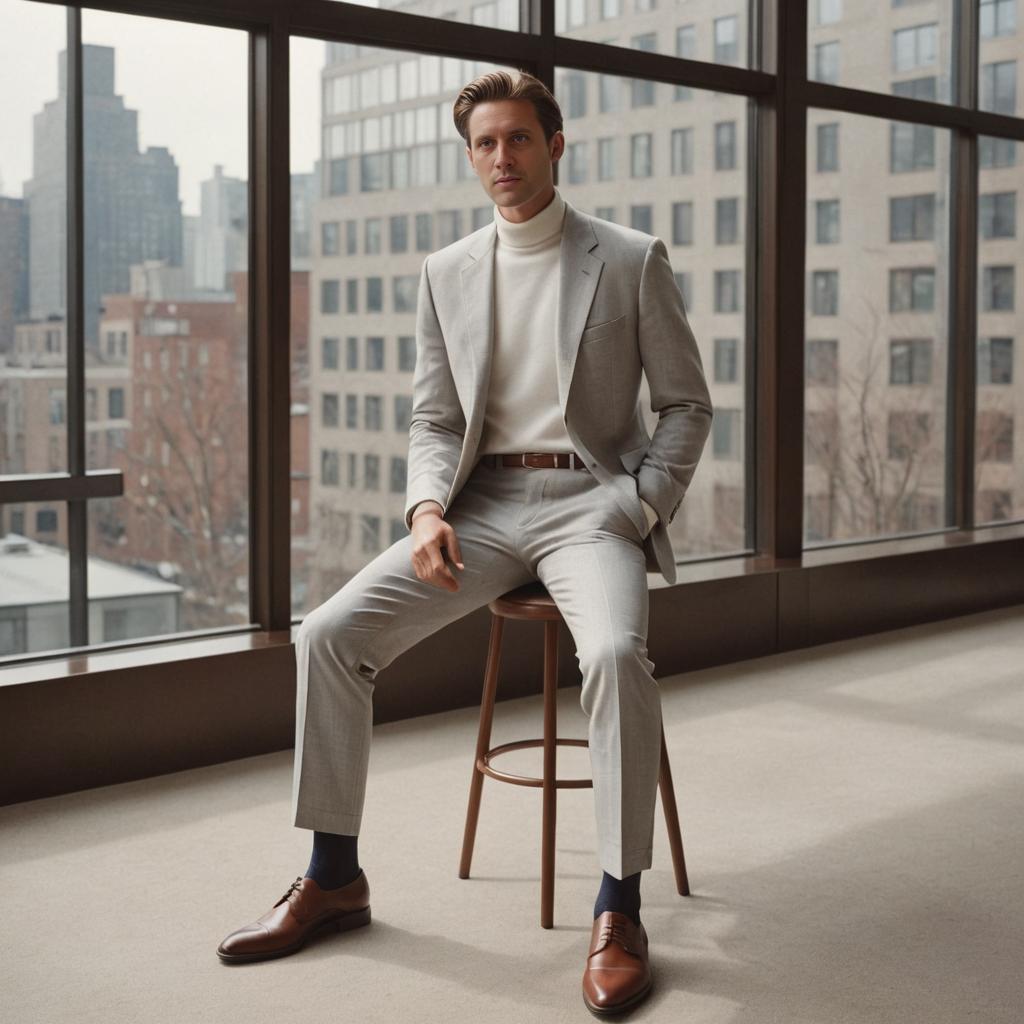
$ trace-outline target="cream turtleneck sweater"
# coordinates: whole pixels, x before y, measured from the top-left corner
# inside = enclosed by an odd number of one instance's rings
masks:
[[[543,209],[522,224],[508,221],[495,204],[494,217],[497,233],[494,255],[494,342],[489,388],[479,454],[518,452],[566,452],[574,450],[562,420],[557,388],[555,333],[561,235],[566,203],[556,189],[553,199]]]

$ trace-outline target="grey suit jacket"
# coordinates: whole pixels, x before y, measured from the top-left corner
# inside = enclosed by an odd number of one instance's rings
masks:
[[[643,543],[648,571],[660,571],[670,584],[676,581],[675,559],[666,527],[678,510],[710,430],[712,408],[698,351],[662,239],[582,213],[567,202],[561,243],[556,330],[558,395],[566,429],[575,449],[601,483],[609,487],[642,536],[649,529],[640,495],[660,516]],[[497,231],[494,221],[425,259],[419,282],[416,334],[417,354],[410,433],[405,521],[410,528],[412,508],[422,500],[436,500],[446,511],[476,465],[488,390],[493,342],[493,259]],[[652,407],[660,419],[649,437],[638,403],[642,369],[648,378]]]

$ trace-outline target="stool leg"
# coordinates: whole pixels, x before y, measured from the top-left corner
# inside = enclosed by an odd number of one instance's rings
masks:
[[[663,728],[662,726],[659,785],[670,844],[677,890],[680,895],[689,896],[690,892],[671,771]]]
[[[557,779],[556,765],[557,709],[557,663],[558,621],[545,622],[544,655],[543,795],[542,861],[541,886],[541,925],[545,928],[553,928],[553,912]]]
[[[484,775],[477,765],[488,751],[491,735],[504,621],[503,617],[492,613],[492,620],[478,733],[459,871],[459,877],[464,879],[469,877],[479,813]]]

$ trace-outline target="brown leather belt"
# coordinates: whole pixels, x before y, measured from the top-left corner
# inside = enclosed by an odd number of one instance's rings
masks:
[[[488,454],[482,456],[479,461],[490,468],[569,468],[590,472],[584,461],[577,453],[524,452],[526,453]]]

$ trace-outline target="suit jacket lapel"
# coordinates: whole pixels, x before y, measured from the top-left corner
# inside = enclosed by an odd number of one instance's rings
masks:
[[[486,404],[493,348],[494,300],[493,259],[497,232],[493,222],[468,255],[467,261],[461,269],[461,283],[468,342],[467,348],[471,361],[469,393],[463,396],[463,406],[469,432],[479,427]]]
[[[567,203],[560,252],[559,290],[556,320],[558,389],[561,408],[564,415],[576,363],[581,337],[605,262],[591,251],[599,242],[588,219]]]

